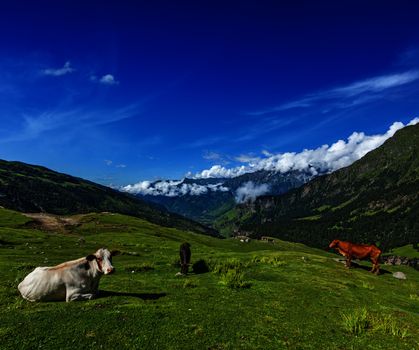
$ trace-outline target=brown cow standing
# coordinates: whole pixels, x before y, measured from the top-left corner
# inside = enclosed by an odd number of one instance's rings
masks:
[[[334,248],[342,255],[346,258],[346,267],[350,268],[352,258],[363,259],[370,258],[373,266],[370,272],[377,274],[379,273],[379,259],[382,251],[374,245],[359,244],[355,244],[350,242],[337,240],[333,240],[329,246],[329,248]]]

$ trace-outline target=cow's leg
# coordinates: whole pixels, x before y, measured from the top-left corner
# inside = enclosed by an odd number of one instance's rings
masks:
[[[371,256],[371,261],[373,265],[372,270],[369,272],[374,273],[377,275],[379,274],[379,261],[380,255],[375,255],[377,256]]]
[[[374,273],[377,267],[377,263],[376,258],[375,260],[372,256],[371,260],[372,264],[372,269],[369,271],[372,273]]]
[[[83,294],[75,293],[68,297],[66,299],[67,302],[72,301],[90,300],[94,298],[95,295],[93,293],[89,293]]]
[[[66,294],[66,302],[72,301],[83,300],[90,300],[94,298],[95,294],[91,293],[80,293],[80,289],[76,288],[68,288]]]
[[[351,267],[351,257],[352,256],[348,255],[346,257],[346,267],[349,268]]]
[[[372,268],[371,272],[376,274],[377,276],[379,273],[379,265],[378,258],[374,259],[372,259],[373,264],[373,268]]]

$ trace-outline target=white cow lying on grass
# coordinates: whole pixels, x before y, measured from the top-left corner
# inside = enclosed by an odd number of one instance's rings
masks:
[[[96,253],[79,259],[63,263],[53,267],[38,267],[24,278],[25,279],[17,286],[22,296],[22,297],[30,301],[59,301],[88,300],[93,298],[97,294],[100,279],[103,274],[109,274],[113,273],[115,269],[112,265],[112,257],[120,252],[109,252],[109,250],[103,248],[96,251]]]

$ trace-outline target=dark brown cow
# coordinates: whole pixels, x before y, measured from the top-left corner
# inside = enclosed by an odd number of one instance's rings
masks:
[[[333,240],[329,246],[329,248],[334,248],[342,255],[346,258],[346,265],[348,268],[351,266],[351,262],[352,258],[359,259],[366,259],[370,258],[373,266],[370,272],[377,274],[379,273],[379,259],[382,251],[374,245],[359,244],[355,244],[350,242],[337,240]]]
[[[181,270],[181,274],[186,275],[188,272],[191,256],[190,244],[186,242],[184,243],[182,243],[180,247],[180,256]]]

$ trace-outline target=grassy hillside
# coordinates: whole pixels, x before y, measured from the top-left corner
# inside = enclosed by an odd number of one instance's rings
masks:
[[[226,213],[217,223],[216,228],[229,232],[235,227],[254,234],[273,235],[284,239],[322,247],[334,238],[347,239],[366,243],[375,242],[385,249],[419,242],[419,159],[419,124],[401,129],[380,147],[372,151],[350,166],[339,170],[329,175],[318,177],[305,185],[282,196],[267,196],[258,198],[255,203],[235,208],[233,213]]]
[[[45,212],[63,215],[69,214],[106,211],[122,213],[142,218],[160,225],[185,229],[208,234],[216,235],[215,231],[175,214],[169,213],[165,210],[135,197],[86,180],[53,171],[44,167],[17,162],[11,162],[0,160],[0,206],[7,208],[24,212]]]
[[[222,240],[156,225],[140,219],[116,214],[88,214],[71,217],[79,223],[66,229],[65,233],[36,230],[28,218],[12,211],[0,210],[0,306],[2,310],[0,321],[0,349],[98,349],[347,349],[413,349],[419,347],[419,272],[407,267],[384,267],[387,272],[402,271],[407,275],[407,280],[396,280],[389,272],[376,277],[359,267],[347,271],[341,263],[334,260],[338,255],[300,245],[279,241],[275,244],[253,241],[247,245],[236,240]],[[87,255],[102,246],[121,250],[123,254],[114,258],[115,275],[102,277],[101,284],[102,296],[95,300],[84,302],[28,303],[18,295],[17,284],[36,266],[46,266]],[[192,246],[192,263],[204,259],[212,272],[175,277],[179,268],[175,266],[180,242],[189,241]]]

